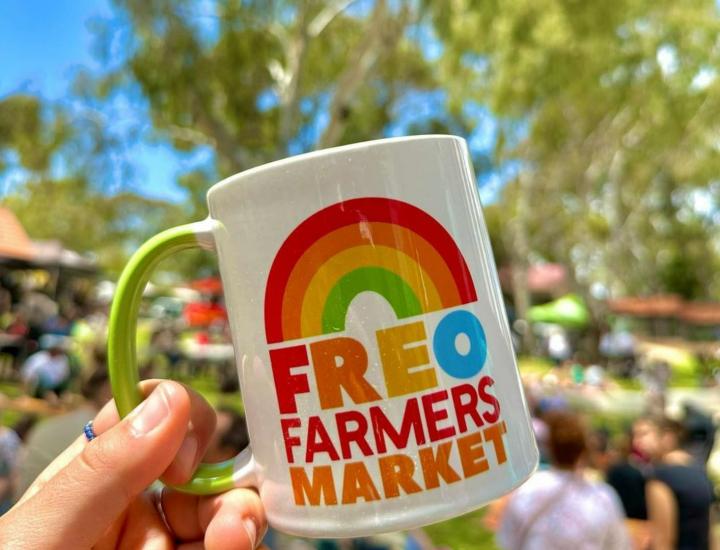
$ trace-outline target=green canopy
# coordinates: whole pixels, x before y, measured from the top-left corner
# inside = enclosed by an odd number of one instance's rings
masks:
[[[581,298],[574,294],[568,294],[554,301],[541,305],[531,307],[528,312],[528,317],[529,321],[537,323],[549,323],[561,325],[570,328],[582,328],[588,325],[590,318],[589,312],[585,304]]]

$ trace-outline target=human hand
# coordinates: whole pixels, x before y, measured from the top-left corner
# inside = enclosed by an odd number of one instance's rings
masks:
[[[178,383],[158,380],[143,382],[141,388],[148,398],[121,421],[112,400],[99,412],[93,425],[97,437],[89,443],[83,434],[39,476],[14,508],[0,518],[0,547],[29,549],[136,548],[168,549],[172,548],[221,550],[232,549],[252,550],[261,539],[266,527],[263,507],[257,494],[248,489],[235,489],[220,495],[201,497],[180,493],[167,488],[160,492],[145,491],[158,478],[171,485],[188,481],[204,454],[215,424],[215,413],[200,395]]]

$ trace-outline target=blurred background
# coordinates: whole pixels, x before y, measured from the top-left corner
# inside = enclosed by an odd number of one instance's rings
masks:
[[[474,0],[98,0],[7,0],[0,5],[0,330],[0,497],[7,508],[31,476],[67,443],[58,426],[65,425],[71,440],[107,394],[104,347],[107,312],[121,268],[140,243],[161,229],[206,217],[205,192],[215,181],[262,163],[317,149],[383,137],[445,132],[468,139],[522,373],[542,449],[549,425],[544,416],[560,409],[580,416],[588,433],[581,465],[602,479],[612,465],[627,459],[638,468],[664,459],[642,449],[636,426],[645,415],[669,417],[683,427],[681,446],[700,446],[696,465],[720,482],[720,454],[714,444],[720,400],[720,12],[713,0],[544,0],[505,2]],[[138,334],[139,354],[146,375],[172,376],[193,384],[224,411],[212,456],[219,461],[246,445],[225,311],[214,257],[191,251],[165,262],[147,289]],[[502,511],[483,509],[471,515],[385,540],[345,542],[347,548],[492,548],[509,545],[493,535],[502,523]],[[649,547],[644,516],[631,530],[636,548]],[[314,547],[311,543],[276,536],[273,548]]]

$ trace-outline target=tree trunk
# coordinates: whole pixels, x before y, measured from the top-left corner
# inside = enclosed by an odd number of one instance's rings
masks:
[[[610,238],[606,246],[606,262],[607,286],[610,298],[616,296],[618,291],[624,292],[627,287],[625,278],[628,268],[627,261],[630,256],[629,249],[626,244],[625,237],[626,214],[623,198],[622,187],[624,167],[624,152],[620,149],[613,155],[608,172],[608,185],[610,192]]]
[[[526,329],[522,335],[522,350],[526,353],[533,353],[535,341],[527,316],[531,301],[527,275],[529,264],[529,249],[527,223],[530,205],[531,178],[527,173],[521,173],[518,182],[515,218],[511,223],[511,245],[512,271],[513,297],[516,315],[517,319],[522,319],[527,322]]]
[[[368,21],[367,33],[358,45],[355,51],[348,56],[349,61],[347,66],[341,74],[329,107],[330,119],[327,126],[318,140],[317,148],[321,149],[335,146],[340,142],[350,114],[350,102],[357,92],[366,82],[379,57],[385,52],[395,48],[408,22],[410,15],[409,7],[403,4],[398,14],[393,19],[392,14],[388,9],[386,0],[378,0]]]

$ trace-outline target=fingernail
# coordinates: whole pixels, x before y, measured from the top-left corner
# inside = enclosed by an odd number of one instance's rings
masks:
[[[244,527],[251,543],[251,547],[254,549],[257,543],[257,526],[255,520],[249,517],[245,517],[242,521]]]
[[[142,403],[131,413],[130,430],[135,437],[143,436],[147,434],[159,425],[167,418],[169,413],[168,392],[164,384],[160,384],[150,395],[146,400]]]
[[[175,458],[176,463],[182,471],[186,471],[191,474],[194,471],[198,446],[198,441],[196,436],[192,433],[188,433],[188,434],[182,443]]]

